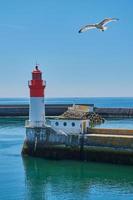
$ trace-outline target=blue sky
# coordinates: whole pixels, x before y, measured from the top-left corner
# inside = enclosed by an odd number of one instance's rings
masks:
[[[133,1],[129,0],[82,0],[37,0],[11,0],[0,0],[0,82],[0,97],[28,97],[28,92],[27,82],[31,77],[31,72],[37,60],[38,64],[39,63],[44,76],[47,82],[46,97],[88,97],[133,96],[133,25],[132,21],[133,17]],[[96,30],[92,30],[82,34],[78,34],[79,28],[84,25],[101,21],[104,17],[116,17],[120,19],[119,22],[113,22],[108,25],[108,30],[104,32]]]

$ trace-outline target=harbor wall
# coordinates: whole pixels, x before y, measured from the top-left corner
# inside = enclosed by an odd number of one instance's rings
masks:
[[[0,105],[0,116],[28,116],[29,114],[29,105]],[[46,116],[51,116],[60,115],[65,112],[68,108],[69,105],[68,104],[62,105],[57,105],[51,104],[53,105],[47,105],[45,106],[45,110]]]
[[[111,163],[124,164],[133,165],[133,131],[127,130],[120,130],[118,129],[114,130],[104,129],[100,129],[94,130],[96,129],[89,130],[88,134],[69,134],[67,135],[60,133],[55,132],[51,127],[37,128],[32,128],[28,127],[30,128],[26,128],[26,138],[23,147],[22,154],[31,156],[47,158],[48,159],[60,159],[60,160],[64,159],[81,160],[89,161],[106,162]]]
[[[125,118],[129,117],[133,117],[133,108],[96,108],[94,109],[96,113],[97,113],[101,116],[105,118],[122,118],[126,117]]]
[[[122,118],[133,117],[133,108],[94,108],[94,111],[100,115],[101,116],[105,118]],[[29,110],[29,105],[0,105],[0,116],[28,116]],[[69,106],[72,106],[72,104],[46,104],[45,108],[46,112],[46,116],[55,116],[63,114],[67,110]]]
[[[103,128],[90,128],[92,129],[88,129],[88,134],[93,135],[93,134],[97,135],[101,134],[99,135],[120,135],[123,136],[121,135],[129,136],[133,136],[133,130],[127,129],[117,129]]]

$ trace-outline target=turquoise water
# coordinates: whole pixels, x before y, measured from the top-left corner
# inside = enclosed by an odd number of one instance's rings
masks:
[[[100,98],[96,97],[84,98],[74,97],[76,98],[45,98],[45,102],[48,104],[65,104],[63,103],[72,104],[79,104],[77,103],[83,104],[87,103],[88,104],[93,104],[97,107],[109,107],[130,108],[132,107],[133,109],[133,97],[111,97],[107,98],[107,97]],[[7,104],[27,104],[29,103],[29,99],[27,98],[0,98],[0,105]]]
[[[73,161],[50,161],[42,159],[32,158],[27,157],[23,158],[21,156],[21,150],[23,141],[25,136],[24,119],[16,119],[10,118],[2,119],[1,117],[0,122],[0,200],[75,200],[79,199],[84,200],[101,200],[105,199],[112,200],[133,200],[133,166],[126,166],[106,164],[92,163]]]
[[[133,129],[133,118],[128,118],[126,119],[113,119],[105,120],[105,123],[101,124],[96,126],[96,128],[106,128],[121,129]]]

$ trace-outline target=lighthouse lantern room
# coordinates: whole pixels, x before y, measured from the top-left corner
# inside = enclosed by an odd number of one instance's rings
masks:
[[[43,127],[45,124],[45,114],[44,97],[45,95],[44,91],[46,86],[46,82],[43,80],[42,79],[42,73],[39,69],[37,65],[36,66],[35,68],[32,72],[32,80],[28,82],[28,84],[30,91],[30,98],[29,115],[29,126],[34,127]]]

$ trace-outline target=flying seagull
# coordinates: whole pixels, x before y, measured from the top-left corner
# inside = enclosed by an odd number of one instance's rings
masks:
[[[100,30],[101,31],[105,31],[107,28],[107,26],[104,26],[110,22],[114,21],[118,21],[120,19],[116,18],[105,18],[104,20],[99,23],[94,24],[90,24],[83,27],[79,30],[79,33],[85,32],[91,29],[95,29],[96,28]]]

